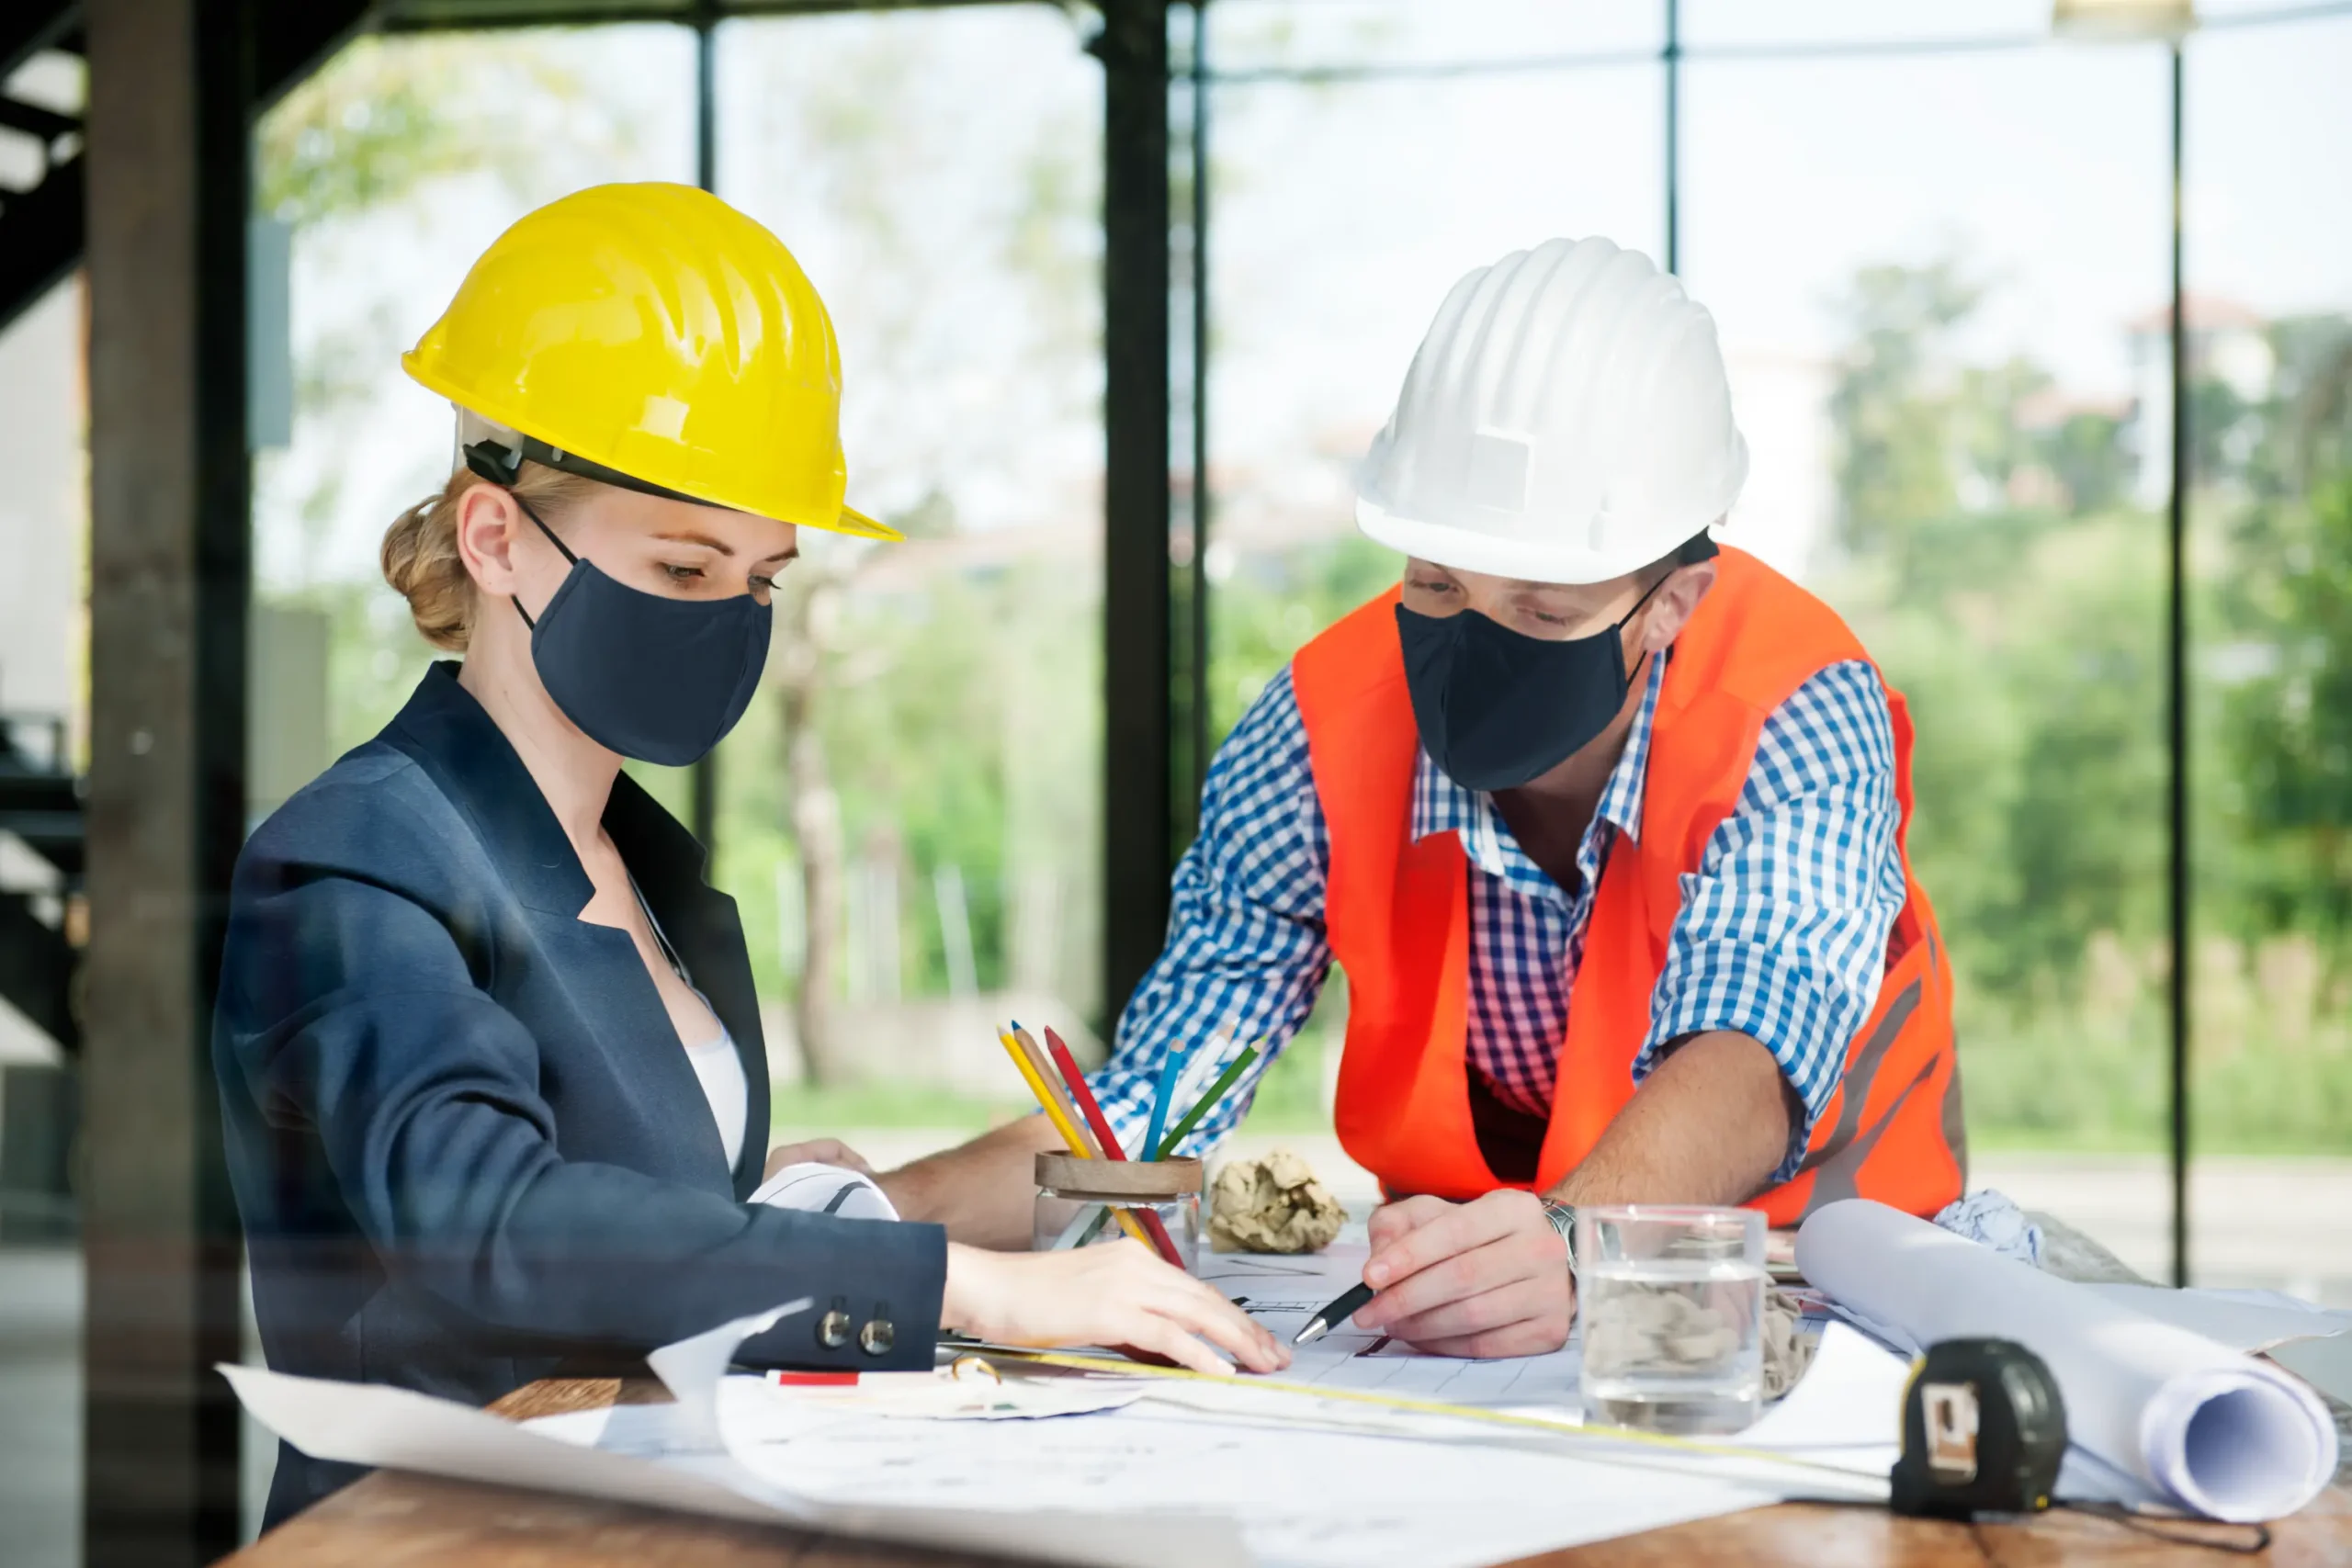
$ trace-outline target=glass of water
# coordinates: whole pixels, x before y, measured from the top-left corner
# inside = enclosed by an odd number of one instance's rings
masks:
[[[1575,1247],[1582,1346],[1581,1386],[1587,1423],[1679,1434],[1716,1434],[1740,1430],[1758,1418],[1762,1383],[1762,1322],[1766,1284],[1766,1222],[1761,1211],[1738,1208],[1652,1205],[1580,1207],[1577,1213]]]

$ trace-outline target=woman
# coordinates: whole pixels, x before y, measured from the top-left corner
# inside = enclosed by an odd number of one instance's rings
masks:
[[[466,658],[433,667],[397,719],[277,811],[246,845],[234,885],[214,1051],[261,1334],[273,1368],[486,1402],[580,1354],[633,1353],[806,1296],[816,1303],[746,1346],[747,1358],[822,1367],[927,1369],[941,1328],[1011,1342],[1129,1344],[1198,1368],[1223,1364],[1196,1334],[1261,1371],[1285,1356],[1223,1297],[1131,1244],[1032,1258],[949,1245],[937,1225],[854,1221],[746,1205],[766,1155],[767,1089],[755,995],[732,900],[704,885],[702,848],[620,769],[626,756],[675,766],[705,754],[744,712],[766,660],[771,592],[804,527],[896,537],[843,504],[836,349],[825,308],[784,246],[757,224],[692,187],[637,184],[583,190],[520,220],[477,263],[449,310],[402,363],[414,378],[458,406],[462,463],[439,495],[393,524],[382,564],[428,639]],[[281,1518],[357,1473],[282,1449],[269,1513]]]

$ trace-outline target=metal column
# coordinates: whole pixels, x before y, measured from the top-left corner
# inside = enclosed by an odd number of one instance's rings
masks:
[[[1167,0],[1103,0],[1102,29],[1091,47],[1102,62],[1104,76],[1103,286],[1105,477],[1103,873],[1102,998],[1106,1018],[1114,1017],[1159,950],[1164,934],[1175,842],[1172,792],[1170,513],[1170,215]]]
[[[1208,428],[1210,333],[1209,267],[1209,139],[1210,91],[1207,59],[1206,0],[1193,0],[1190,71],[1191,338],[1192,536],[1189,564],[1188,745],[1187,797],[1181,803],[1192,826],[1188,838],[1198,831],[1197,805],[1213,750],[1210,679],[1213,644],[1207,559],[1212,507]]]
[[[716,191],[715,52],[716,5],[710,0],[698,6],[694,24],[695,37],[696,184],[704,191]],[[690,828],[706,851],[705,875],[708,880],[716,871],[716,822],[718,812],[718,755],[716,748],[690,769],[691,801]]]
[[[86,257],[90,317],[91,711],[83,1203],[86,1260],[85,1556],[88,1568],[209,1562],[237,1542],[239,1427],[232,1396],[210,1366],[240,1357],[237,1224],[223,1174],[208,1040],[230,876],[243,837],[246,807],[244,662],[249,569],[244,332],[252,22],[242,0],[87,0],[89,80]]]
[[[2167,517],[2167,597],[2168,895],[2170,926],[2169,1028],[2172,1283],[2187,1286],[2189,1270],[2188,1190],[2192,946],[2188,660],[2188,509],[2191,481],[2189,359],[2185,315],[2184,230],[2184,55],[2177,39],[2171,47],[2170,237],[2171,469]]]
[[[1665,0],[1663,64],[1665,223],[1662,268],[1669,274],[1679,274],[1680,84],[1682,57],[1679,0]]]

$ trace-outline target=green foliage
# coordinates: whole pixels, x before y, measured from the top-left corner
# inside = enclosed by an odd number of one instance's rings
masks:
[[[1866,555],[1885,542],[1889,532],[1949,512],[1956,489],[1949,395],[1936,389],[1938,339],[1973,310],[1983,292],[1950,261],[1921,268],[1883,265],[1860,271],[1842,312],[1850,342],[1829,406],[1840,439],[1838,459],[1838,529],[1849,548]]]
[[[955,866],[964,882],[978,987],[991,991],[1017,982],[1016,882],[1022,874],[1051,881],[1058,911],[1048,981],[1080,998],[1091,958],[1096,852],[1099,660],[1096,597],[1091,579],[1047,559],[1024,559],[978,569],[884,572],[845,597],[831,688],[820,721],[841,803],[848,853],[896,870],[906,952],[900,980],[908,995],[944,995],[951,976],[933,877],[940,866]],[[781,999],[801,983],[786,930],[797,917],[777,869],[794,866],[781,696],[773,674],[744,721],[719,750],[721,882],[739,898],[762,994]]]
[[[1912,863],[1938,908],[1957,974],[1970,1126],[1996,1145],[2155,1146],[2166,1114],[2165,550],[2162,517],[2126,504],[2127,434],[2109,414],[2079,411],[2049,426],[2027,416],[2049,378],[2026,360],[1984,368],[1961,364],[1952,345],[1983,296],[1947,263],[1863,270],[1845,310],[1851,336],[1830,403],[1838,441],[1839,556],[1824,583],[1908,699],[1917,729]],[[2261,398],[2205,377],[2190,391],[2196,519],[2229,548],[2194,553],[2190,612],[2197,974],[2193,1092],[2200,1146],[2339,1151],[2352,1146],[2352,1032],[2340,1024],[2352,915],[2352,472],[2319,466],[2343,457],[2352,337],[2332,318],[2280,323],[2271,334],[2280,373]]]
[[[911,1128],[972,1136],[1035,1111],[1035,1100],[987,1100],[921,1086],[895,1083],[821,1087],[806,1084],[781,1084],[772,1087],[772,1126],[775,1135],[833,1136],[854,1129]]]
[[[2239,763],[2237,798],[2242,833],[2272,852],[2247,868],[2241,889],[2255,906],[2259,924],[2273,930],[2312,929],[2339,944],[2352,933],[2352,470],[2326,480],[2304,505],[2267,506],[2249,521],[2241,536],[2265,545],[2241,601],[2245,631],[2266,669],[2223,694],[2224,734]]]
[[[357,39],[259,118],[254,130],[255,209],[308,231],[426,198],[439,182],[484,174],[520,194],[542,157],[546,117],[582,102],[586,86],[541,46],[518,37]],[[344,501],[344,475],[332,465],[288,503],[298,524],[303,559],[276,597],[288,604],[322,609],[330,615],[328,746],[337,755],[370,738],[396,713],[435,653],[416,635],[403,604],[371,574],[356,580],[319,570],[315,557]],[[400,348],[404,329],[389,294],[303,343],[295,367],[299,441],[315,434],[320,422],[352,414]],[[568,140],[589,158],[609,153],[629,142],[635,129],[600,107],[567,129]]]
[[[2052,406],[2050,376],[2027,357],[1973,365],[1956,348],[1987,288],[1951,261],[1862,269],[1839,309],[1847,338],[1828,405],[1836,441],[1836,554],[1817,578],[1908,697],[1917,729],[1912,856],[1939,914],[1957,973],[1972,1130],[1990,1144],[2153,1147],[2165,1111],[2164,521],[2130,502],[2133,434],[2111,412]],[[2192,389],[2197,889],[2200,1147],[2352,1148],[2352,321],[2315,315],[2271,326],[2272,384],[2254,394],[2207,376]],[[945,492],[899,517],[917,541],[857,563],[828,635],[819,718],[849,855],[898,876],[907,995],[948,989],[947,946],[931,889],[942,866],[961,873],[981,987],[1038,983],[1091,997],[1102,732],[1097,570],[1060,537],[999,550],[960,530]],[[306,227],[419,199],[442,179],[532,180],[549,105],[577,100],[581,86],[525,40],[367,41],[345,51],[260,124],[256,197],[263,209]],[[891,170],[907,157],[869,84],[890,78],[902,43],[884,40],[794,100],[815,160],[806,184],[849,224],[896,306],[866,323],[861,377],[919,378],[945,326],[922,314],[913,203],[891,200]],[[1023,386],[1091,397],[1093,227],[1091,166],[1072,137],[1040,134],[991,254],[1037,311],[1015,371]],[[1353,537],[1241,559],[1215,588],[1209,731],[1221,737],[1307,637],[1395,581],[1394,554]],[[798,896],[781,694],[771,684],[719,753],[721,884],[738,897],[762,995],[777,1003],[797,987]],[[430,655],[380,585],[307,575],[294,597],[332,614],[331,725],[337,751],[366,739],[400,705]],[[779,1092],[779,1121],[815,1126],[918,1122],[978,1129],[1005,1108],[896,1087]],[[388,318],[363,310],[307,345],[300,378],[304,419],[350,404],[396,340]],[[1329,1005],[1261,1086],[1253,1125],[1320,1126]],[[321,532],[340,500],[331,472],[293,510]],[[683,817],[684,775],[633,769]],[[594,121],[569,139],[627,141],[627,125]],[[959,460],[943,445],[936,484],[950,487]]]
[[[1213,736],[1225,736],[1262,690],[1267,681],[1302,647],[1327,626],[1397,582],[1401,563],[1395,552],[1352,535],[1342,539],[1317,543],[1281,554],[1244,557],[1230,580],[1214,588],[1210,692]]]
[[[486,171],[517,186],[526,179],[537,157],[526,108],[532,97],[560,103],[578,98],[583,89],[575,76],[525,42],[468,39],[357,39],[298,86],[259,121],[255,133],[255,207],[261,212],[300,227],[404,201],[438,177]]]

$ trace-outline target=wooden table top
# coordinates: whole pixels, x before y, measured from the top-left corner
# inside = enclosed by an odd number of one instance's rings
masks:
[[[390,1472],[372,1474],[289,1521],[224,1562],[223,1568],[934,1568],[1001,1561],[849,1540],[616,1504]],[[1898,1517],[1879,1510],[1788,1505],[1757,1509],[1531,1558],[1521,1568],[1665,1568],[1785,1564],[1814,1568],[2185,1568],[2244,1561],[2299,1568],[2352,1565],[2352,1493],[2337,1487],[2273,1530],[2274,1546],[2257,1558],[2234,1558],[2154,1539],[2109,1519],[2061,1512],[2028,1523],[1967,1526]],[[668,1397],[657,1383],[630,1380],[550,1380],[527,1385],[491,1407],[514,1419]],[[2215,1540],[2243,1540],[2245,1531],[2214,1526]]]

